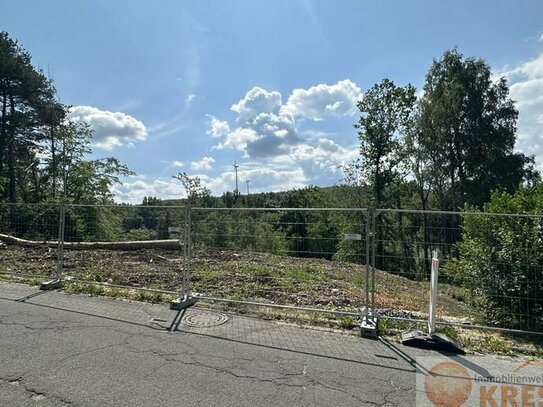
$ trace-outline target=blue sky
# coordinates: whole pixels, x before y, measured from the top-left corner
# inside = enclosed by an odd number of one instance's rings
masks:
[[[118,157],[138,174],[115,188],[118,201],[139,202],[146,195],[173,198],[184,196],[181,185],[170,177],[180,171],[200,176],[216,196],[234,188],[233,162],[239,163],[240,191],[246,190],[242,181],[249,178],[251,192],[289,189],[310,184],[324,186],[340,182],[342,175],[340,167],[357,157],[356,102],[368,87],[388,76],[401,86],[410,83],[420,88],[432,60],[454,46],[467,56],[483,57],[497,74],[507,76],[520,113],[518,150],[537,156],[539,168],[543,170],[543,1],[364,1],[296,0],[162,1],[2,0],[0,7],[0,28],[15,38],[32,54],[34,64],[52,74],[61,102],[73,105],[72,118],[89,122],[95,128],[94,155]]]

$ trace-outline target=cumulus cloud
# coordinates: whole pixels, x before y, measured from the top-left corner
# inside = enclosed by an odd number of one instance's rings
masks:
[[[116,185],[112,187],[112,192],[114,193],[116,201],[134,204],[142,203],[144,197],[154,196],[163,199],[178,199],[186,197],[185,191],[181,183],[173,178],[164,180],[159,178],[151,181],[144,179],[138,179],[134,181],[126,181],[121,184]]]
[[[354,146],[345,147],[327,138],[320,138],[315,145],[305,144],[301,144],[292,148],[289,154],[276,157],[273,161],[287,165],[290,163],[295,163],[300,166],[310,183],[316,185],[333,184],[338,182],[343,176],[342,168],[353,161],[359,154],[358,149]]]
[[[173,162],[173,166],[176,167],[183,167],[184,165],[185,164],[181,161],[180,161],[177,160]]]
[[[253,129],[247,128],[238,128],[228,133],[224,141],[218,144],[214,148],[221,150],[229,148],[241,151],[246,151],[249,144],[258,140],[263,136],[259,136]]]
[[[211,119],[210,124],[210,129],[206,133],[212,137],[219,137],[228,135],[231,132],[230,127],[227,121],[222,121],[213,116],[209,115],[208,117]]]
[[[238,103],[231,106],[231,110],[238,113],[238,122],[244,122],[249,121],[260,113],[277,113],[282,105],[281,94],[276,91],[269,92],[266,90],[259,87],[253,87]]]
[[[143,123],[130,115],[120,112],[112,112],[103,110],[90,106],[75,106],[70,109],[69,118],[73,120],[87,123],[94,129],[94,134],[92,142],[93,146],[107,150],[111,150],[115,148],[124,146],[133,147],[135,141],[145,141],[148,135],[147,130]]]
[[[300,141],[293,117],[289,114],[261,113],[256,116],[251,121],[246,123],[246,126],[260,136],[252,142],[247,144],[246,151],[247,155],[251,157],[269,157],[284,153],[292,146],[298,144]]]
[[[539,170],[543,171],[543,58],[543,53],[535,58],[510,69],[502,74],[510,80],[510,95],[512,99],[516,101],[516,106],[519,111],[518,127],[517,136],[518,134],[517,148],[521,151],[527,154],[536,156],[536,162]]]
[[[268,158],[288,154],[293,147],[303,142],[304,138],[299,134],[295,118],[305,118],[320,120],[327,116],[334,116],[339,117],[353,114],[356,110],[356,103],[361,97],[360,88],[350,80],[346,79],[331,85],[322,84],[306,89],[295,89],[289,97],[287,103],[283,105],[281,94],[276,91],[269,91],[260,87],[253,87],[236,103],[231,106],[231,110],[238,114],[236,118],[237,127],[233,130],[228,122],[219,120],[213,116],[208,116],[212,119],[207,133],[213,137],[224,138],[213,147],[217,149],[232,149],[244,152],[244,157],[259,158]]]
[[[357,102],[362,96],[361,90],[355,83],[348,79],[336,82],[338,83],[332,85],[320,84],[307,89],[294,89],[283,109],[289,112],[293,115],[307,118],[315,120],[320,120],[327,116],[334,116],[339,117],[352,115],[356,112]]]
[[[205,156],[207,157],[205,157],[198,161],[192,161],[190,165],[192,170],[198,171],[201,170],[209,170],[212,168],[212,164],[216,162],[214,158]]]
[[[181,182],[173,178],[149,180],[141,178],[134,181],[127,180],[121,185],[117,185],[112,188],[116,201],[134,204],[142,203],[144,196],[155,196],[164,199],[178,199],[187,197]],[[297,188],[301,188],[308,184],[308,180],[301,168],[281,169],[261,166],[257,168],[248,168],[238,174],[240,180],[249,179],[251,184],[251,193],[274,191],[282,191]],[[235,176],[233,171],[226,171],[212,177],[205,174],[191,174],[201,179],[203,185],[211,190],[212,195],[219,196],[227,190],[233,191],[235,187]]]

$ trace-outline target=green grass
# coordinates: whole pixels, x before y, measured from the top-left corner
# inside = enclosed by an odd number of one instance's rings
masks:
[[[338,323],[340,328],[343,329],[352,329],[356,327],[356,323],[355,319],[351,316],[342,316],[338,318]]]
[[[475,337],[477,338],[472,338],[468,336],[462,338],[460,342],[471,351],[481,353],[489,353],[505,355],[514,355],[512,344],[501,335],[496,335],[488,334]]]
[[[106,282],[110,275],[110,272],[99,262],[97,262],[90,260],[80,277],[82,280],[96,282]]]
[[[87,294],[94,296],[106,296],[116,298],[123,298],[152,303],[164,303],[172,301],[176,296],[163,293],[141,290],[127,288],[109,287],[106,285],[101,285],[81,283],[71,283],[64,286],[64,291],[68,293]]]

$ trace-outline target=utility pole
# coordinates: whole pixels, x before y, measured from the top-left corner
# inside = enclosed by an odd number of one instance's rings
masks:
[[[235,189],[234,194],[237,195],[239,194],[238,183],[238,169],[239,165],[235,162],[233,166],[234,166],[235,174]]]

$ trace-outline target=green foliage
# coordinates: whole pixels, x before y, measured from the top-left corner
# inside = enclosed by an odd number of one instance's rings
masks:
[[[107,203],[112,201],[111,186],[119,181],[119,177],[133,174],[127,167],[112,157],[101,159],[89,160],[91,131],[88,125],[67,120],[68,107],[56,102],[56,91],[51,80],[41,71],[32,66],[30,55],[14,40],[5,32],[0,32],[0,201],[17,202],[73,202],[81,204]]]
[[[341,329],[353,329],[356,325],[355,320],[353,317],[349,316],[342,316],[338,318],[338,323]]]
[[[144,228],[140,228],[136,229],[131,229],[123,235],[127,240],[136,241],[138,241],[153,240],[157,238],[157,234],[156,231],[151,230]]]
[[[426,156],[423,161],[431,168],[424,182],[437,194],[441,209],[456,210],[466,202],[478,206],[489,200],[491,190],[496,189],[513,192],[522,181],[533,177],[533,160],[513,151],[515,143],[516,122],[518,114],[513,101],[509,97],[509,90],[504,77],[494,82],[491,70],[487,63],[481,59],[465,57],[455,49],[445,52],[439,60],[435,60],[427,74],[416,123],[417,146]]]
[[[196,176],[189,176],[186,172],[181,172],[172,177],[181,182],[185,190],[186,196],[190,205],[193,206],[205,205],[205,203],[209,201],[210,195],[210,190],[204,186],[203,186],[200,178]]]
[[[538,216],[528,217],[492,215],[498,213],[517,213],[540,214],[543,207],[543,185],[533,189],[522,188],[514,194],[496,192],[492,194],[491,202],[484,205],[484,212],[479,215],[466,214],[464,218],[462,242],[458,244],[460,257],[457,261],[449,263],[447,270],[457,282],[469,287],[475,294],[482,297],[482,305],[489,321],[502,325],[527,330],[540,330],[543,325],[543,242],[543,218]],[[472,207],[466,207],[466,211],[473,211]]]
[[[362,115],[354,127],[359,129],[358,134],[361,143],[360,148],[360,153],[362,157],[362,172],[365,178],[373,187],[373,197],[377,206],[381,206],[383,202],[383,192],[401,173],[400,165],[402,161],[402,140],[397,134],[406,128],[416,100],[415,95],[415,88],[409,85],[404,88],[398,87],[391,80],[386,78],[369,89],[362,100],[358,102],[358,107]]]

